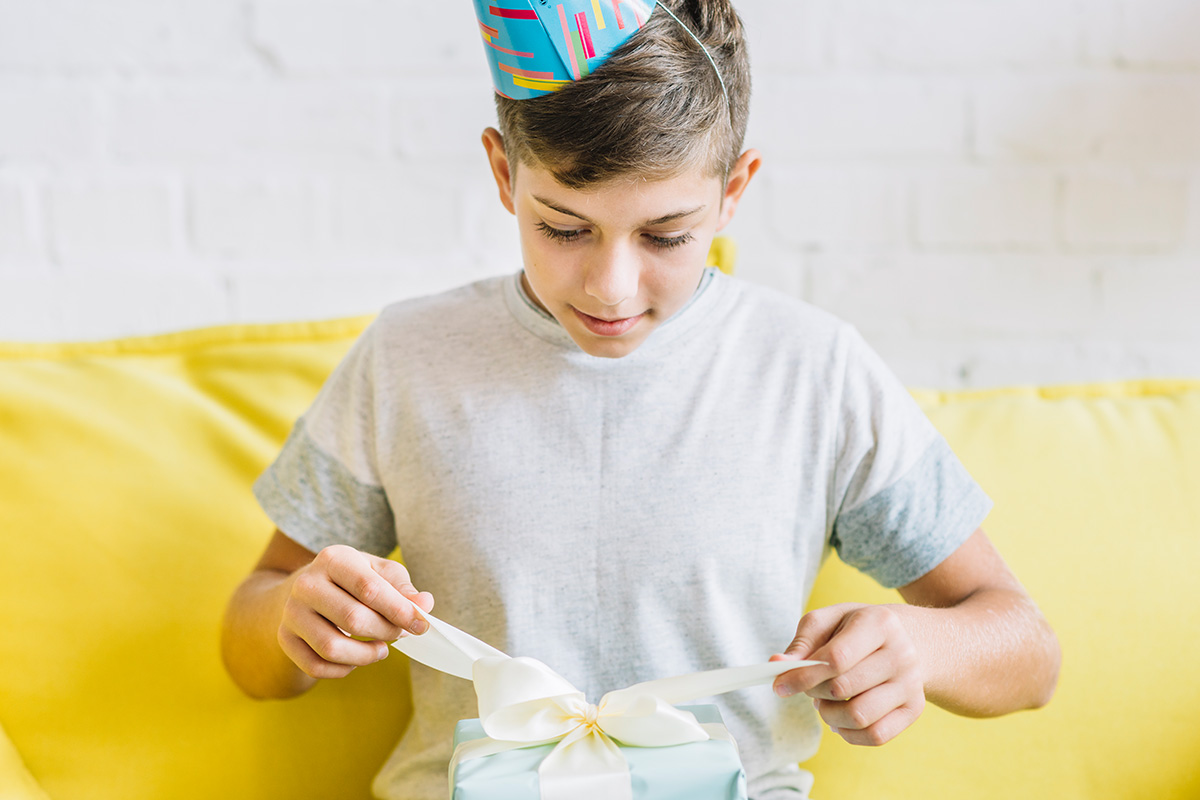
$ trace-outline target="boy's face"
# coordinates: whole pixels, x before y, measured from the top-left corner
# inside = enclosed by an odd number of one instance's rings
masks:
[[[614,182],[582,190],[566,188],[542,168],[522,163],[512,182],[499,133],[489,127],[482,136],[505,207],[517,217],[524,258],[524,286],[527,293],[564,328],[582,350],[593,356],[619,358],[636,350],[656,328],[687,304],[700,282],[714,235],[732,219],[738,200],[761,161],[756,150],[746,151],[732,172],[724,193],[719,179],[691,173],[667,180]]]

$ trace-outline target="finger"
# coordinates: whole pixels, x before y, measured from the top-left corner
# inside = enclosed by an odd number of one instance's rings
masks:
[[[388,644],[378,641],[362,641],[354,639],[339,629],[331,622],[310,609],[302,609],[292,614],[290,631],[299,637],[315,654],[318,658],[333,665],[350,666],[365,666],[386,658],[388,651]]]
[[[875,723],[861,730],[836,728],[835,730],[844,740],[853,745],[866,746],[880,746],[889,742],[913,724],[919,716],[923,707],[923,703],[918,707],[906,704],[896,709]]]
[[[864,607],[857,607],[843,614],[827,639],[808,655],[809,659],[825,662],[825,664],[784,673],[775,680],[776,693],[782,696],[810,692],[814,687],[848,672],[881,647],[886,640],[885,630],[873,621],[875,614],[863,613]],[[838,611],[839,607],[831,607],[822,611]]]
[[[846,701],[818,700],[814,703],[821,717],[830,727],[842,730],[865,730],[905,704],[909,699],[903,686],[895,683],[885,683]]]
[[[432,611],[433,605],[433,596],[428,592],[419,591],[412,583],[408,570],[404,565],[391,559],[370,556],[369,560],[373,569],[396,588],[401,594],[418,605],[424,611]]]
[[[800,619],[795,636],[784,653],[771,656],[770,661],[787,660],[806,660],[836,632],[841,624],[847,609],[846,605],[837,605],[814,610],[807,613]],[[781,697],[787,697],[807,690],[817,683],[832,677],[824,667],[813,666],[804,669],[787,672],[777,677],[773,683],[773,690]]]
[[[811,654],[830,639],[842,624],[846,616],[861,606],[854,604],[839,604],[814,610],[803,615],[798,624],[796,634],[783,655],[800,660],[811,658]]]
[[[291,631],[280,628],[278,639],[278,643],[285,654],[308,676],[320,679],[334,679],[344,677],[354,670],[355,666],[333,664],[323,659],[298,635]]]
[[[347,547],[332,546],[323,550],[318,555],[320,565],[335,583],[363,604],[374,610],[394,625],[417,634],[424,632],[428,625],[414,608],[413,603],[402,596],[399,590],[376,569],[384,559],[372,556],[376,561],[370,561],[365,554]],[[402,565],[390,562],[403,569]],[[408,573],[404,570],[405,579]]]
[[[339,586],[330,582],[320,591],[309,593],[303,584],[298,584],[296,589],[301,598],[322,617],[331,622],[348,635],[372,640],[393,641],[401,636],[403,629],[395,625],[377,612],[359,601]]]
[[[826,700],[845,701],[862,694],[892,679],[897,673],[897,666],[888,653],[886,646],[870,654],[849,671],[820,682],[805,692],[811,697]]]

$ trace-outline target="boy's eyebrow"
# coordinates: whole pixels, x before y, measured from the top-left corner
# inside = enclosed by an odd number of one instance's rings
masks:
[[[703,204],[695,208],[676,212],[642,223],[643,226],[650,226],[673,221],[696,213],[707,208],[707,204]],[[591,224],[595,224],[586,217],[539,196],[533,195],[534,200],[560,213],[577,218]]]

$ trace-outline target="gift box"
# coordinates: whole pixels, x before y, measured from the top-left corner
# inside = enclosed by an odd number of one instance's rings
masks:
[[[404,636],[391,645],[418,663],[473,682],[478,701],[479,718],[459,722],[455,734],[454,751],[448,770],[452,800],[746,800],[744,773],[735,744],[714,705],[683,706],[693,701],[764,684],[786,671],[820,663],[813,661],[779,661],[710,670],[646,681],[606,693],[595,705],[562,676],[537,659],[510,656],[414,606],[410,607],[430,624],[425,634]]]
[[[715,705],[691,705],[679,707],[691,713],[714,737],[708,740],[663,747],[637,747],[618,745],[629,766],[629,778],[634,800],[746,800],[745,776],[736,746],[724,728],[719,711]],[[537,800],[541,797],[538,768],[554,748],[554,743],[505,751],[457,763],[452,777],[452,800]],[[460,720],[455,729],[454,746],[486,737],[481,719]]]

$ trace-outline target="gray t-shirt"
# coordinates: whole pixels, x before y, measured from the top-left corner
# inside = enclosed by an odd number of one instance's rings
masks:
[[[490,278],[445,293],[389,305],[353,345],[253,491],[279,529],[313,551],[339,542],[385,556],[399,546],[416,585],[436,596],[439,617],[510,654],[538,657],[596,701],[604,692],[654,678],[764,661],[789,646],[822,559],[835,547],[841,558],[890,588],[911,582],[939,564],[979,526],[992,505],[903,387],[851,325],[797,299],[708,270],[692,299],[630,355],[616,360],[589,356],[522,291],[519,274]],[[812,778],[796,766],[818,748],[821,726],[807,697],[780,699],[766,685],[713,698],[740,746],[753,800],[805,797]],[[380,798],[444,800],[454,722],[477,715],[471,683],[414,664],[412,671],[413,721],[374,784]]]

